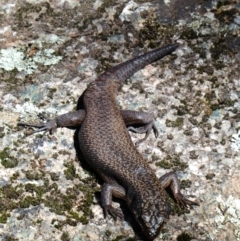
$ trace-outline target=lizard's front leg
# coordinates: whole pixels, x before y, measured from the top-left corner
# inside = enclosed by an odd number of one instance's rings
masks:
[[[32,124],[19,122],[18,125],[20,126],[38,128],[33,133],[44,131],[44,133],[45,135],[48,131],[51,135],[58,127],[76,127],[81,126],[82,122],[83,123],[85,116],[85,110],[77,110],[79,111],[71,112],[67,113],[59,116],[54,119],[49,120],[45,123],[37,124]]]
[[[174,198],[177,203],[182,207],[180,208],[188,208],[186,207],[193,208],[191,207],[195,205],[199,206],[200,205],[196,202],[191,201],[188,199],[181,193],[180,188],[180,184],[177,176],[175,172],[173,171],[168,173],[167,173],[159,178],[160,182],[164,189],[168,187],[170,187],[171,190]]]
[[[121,219],[123,219],[123,215],[121,211],[112,207],[112,198],[113,196],[116,197],[123,199],[125,198],[125,192],[124,188],[116,184],[113,184],[105,183],[102,185],[101,196],[101,200],[104,213],[104,215],[106,218],[109,213],[114,219],[115,220],[116,220],[118,216]]]

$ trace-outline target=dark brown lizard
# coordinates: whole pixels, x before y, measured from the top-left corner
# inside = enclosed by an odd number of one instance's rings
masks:
[[[118,217],[123,218],[122,212],[112,207],[112,196],[124,199],[148,239],[153,240],[159,233],[162,227],[169,217],[170,211],[170,206],[164,189],[169,186],[175,200],[182,208],[191,207],[198,204],[187,199],[181,193],[178,178],[174,172],[168,173],[158,179],[153,171],[139,153],[131,140],[128,132],[126,126],[136,124],[143,125],[140,129],[131,127],[131,130],[141,133],[146,132],[145,140],[152,128],[156,136],[158,135],[152,116],[146,113],[133,111],[120,111],[116,101],[117,92],[122,82],[128,78],[140,69],[172,52],[179,46],[175,43],[152,51],[127,61],[116,66],[103,73],[93,82],[88,87],[83,94],[84,110],[80,110],[62,115],[44,124],[33,124],[19,123],[19,125],[39,128],[34,132],[43,131],[52,133],[58,127],[81,126],[78,134],[80,149],[88,162],[99,174],[105,182],[102,186],[101,199],[105,217],[109,214],[115,219]]]

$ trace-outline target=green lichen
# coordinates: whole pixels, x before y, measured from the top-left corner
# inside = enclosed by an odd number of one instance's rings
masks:
[[[36,194],[39,199],[41,199],[43,195],[47,192],[47,187],[45,186],[39,186],[32,184],[29,183],[25,185],[25,188],[26,192],[33,193],[31,194]]]
[[[166,169],[181,170],[183,171],[184,170],[188,167],[188,164],[181,161],[180,162],[180,158],[177,156],[167,156],[166,158],[160,161],[155,163],[156,166]]]
[[[77,173],[76,174],[76,169],[73,163],[71,162],[63,165],[67,168],[64,170],[64,174],[67,180],[74,180],[72,179],[77,178],[79,177]]]
[[[83,213],[84,214],[80,217],[79,221],[84,224],[87,224],[88,223],[90,218],[93,218],[93,214],[90,208],[91,203],[92,205],[93,199],[93,192],[91,191],[87,191],[89,192],[85,192],[85,198],[81,203],[81,205],[79,205],[78,210],[78,211],[82,211]]]
[[[10,214],[6,212],[1,212],[0,217],[0,223],[6,223],[8,218],[10,217]]]
[[[0,156],[1,164],[6,168],[13,168],[17,166],[18,164],[18,163],[17,159],[16,159],[9,154],[9,152],[10,148],[6,147],[0,152]]]
[[[167,118],[165,123],[167,127],[176,127],[180,129],[182,129],[180,128],[184,125],[183,124],[184,119],[180,117],[179,117],[174,121],[172,121],[168,119]]]
[[[70,241],[71,239],[69,233],[65,232],[63,232],[63,234],[61,236],[61,240],[64,241]]]
[[[43,178],[44,176],[45,175],[41,174],[37,171],[26,171],[25,173],[26,177],[30,180],[39,180]]]
[[[33,194],[33,196],[28,196],[23,199],[20,200],[19,205],[20,208],[29,208],[31,206],[36,206],[40,205],[42,200],[37,197],[36,198]]]

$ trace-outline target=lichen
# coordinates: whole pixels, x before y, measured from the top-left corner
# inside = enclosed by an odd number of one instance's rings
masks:
[[[167,157],[160,161],[155,163],[156,166],[166,169],[183,170],[185,170],[188,166],[188,164],[184,162],[180,161],[179,157],[177,156],[170,156],[168,155]]]
[[[5,168],[13,168],[17,166],[18,164],[18,160],[11,155],[9,153],[10,148],[9,147],[5,147],[0,153],[0,157],[1,163]]]

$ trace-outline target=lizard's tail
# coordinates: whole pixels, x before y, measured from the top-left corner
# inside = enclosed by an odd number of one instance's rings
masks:
[[[120,82],[119,84],[120,84],[139,70],[143,68],[147,65],[160,59],[169,54],[178,48],[179,44],[178,43],[174,43],[151,51],[147,53],[134,58],[120,64],[114,67],[113,67],[103,74],[105,78],[110,78],[115,77],[112,79],[114,79]]]

